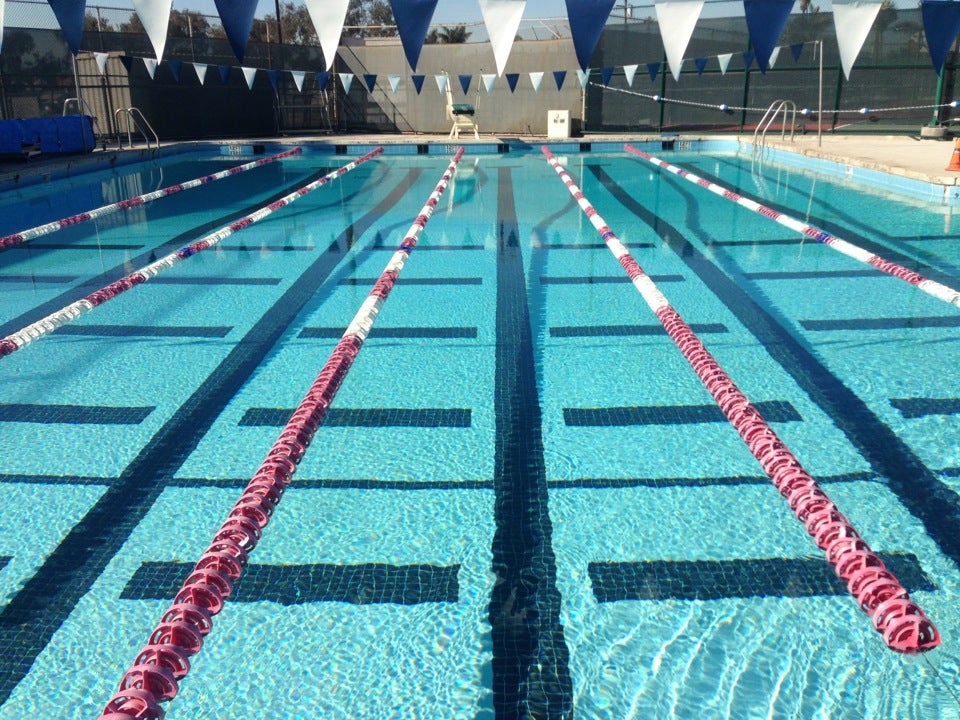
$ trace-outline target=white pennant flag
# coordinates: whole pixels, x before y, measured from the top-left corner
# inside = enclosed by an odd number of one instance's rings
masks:
[[[680,69],[680,64],[701,13],[704,4],[703,0],[667,0],[663,2],[654,3],[662,40],[670,69],[675,81],[679,81]]]
[[[162,59],[165,46],[170,14],[172,6],[172,0],[132,0],[133,7],[155,51],[157,61]]]
[[[495,80],[497,76],[494,74],[482,74],[481,77],[484,86],[488,95],[491,93],[493,89]]]
[[[192,64],[197,75],[199,81],[201,85],[204,83],[205,77],[207,71],[208,65],[200,63],[192,63]]]
[[[94,52],[94,57],[98,68],[101,75],[105,74],[106,63],[108,58],[108,53],[98,52]],[[0,0],[1,4],[3,0]]]
[[[305,71],[295,71],[291,70],[290,73],[298,90],[298,92],[302,92],[303,83],[305,78]]]
[[[624,71],[628,86],[628,87],[632,87],[632,83],[634,79],[635,74],[638,68],[637,64],[623,66]]]
[[[393,94],[396,94],[398,90],[401,77],[400,75],[388,75],[388,80]]]
[[[244,76],[249,89],[253,90],[252,89],[257,71],[257,68],[249,67],[241,67],[242,72]]]
[[[154,79],[155,74],[158,64],[158,60],[151,58],[142,58],[143,62],[148,73],[151,79]]]
[[[530,72],[529,76],[535,92],[539,92],[544,74],[543,72]]]
[[[768,61],[768,69],[773,69],[776,62],[779,56],[781,48],[780,46],[776,46],[772,51]]]
[[[581,88],[585,88],[588,82],[591,73],[590,69],[585,70],[577,69],[578,78]]]
[[[326,65],[325,69],[328,73],[332,66],[340,40],[350,0],[304,0],[307,10],[318,36]]]
[[[502,76],[526,5],[526,0],[478,0],[481,11],[495,58],[498,75]]]
[[[349,94],[352,83],[354,76],[352,73],[338,73],[342,85],[346,94]]]
[[[852,67],[881,8],[882,0],[834,0],[833,5],[834,20],[841,63],[845,76],[849,80]]]
[[[717,56],[722,75],[725,75],[730,62],[732,58],[732,53],[728,53]]]
[[[439,91],[442,95],[446,91],[448,80],[448,76],[443,74],[435,75],[435,80]]]

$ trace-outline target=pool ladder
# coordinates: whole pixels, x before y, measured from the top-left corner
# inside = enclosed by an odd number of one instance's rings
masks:
[[[762,164],[766,148],[766,138],[768,130],[782,113],[781,134],[781,139],[785,138],[788,125],[790,132],[789,140],[793,142],[797,112],[794,101],[778,99],[771,103],[755,129],[752,146],[752,158],[754,162],[758,161]]]
[[[117,130],[118,148],[123,150],[122,139],[122,132],[120,119],[123,118],[128,140],[128,147],[133,148],[132,131],[135,129],[144,137],[148,151],[151,147],[151,134],[158,150],[160,145],[158,136],[141,111],[135,107],[119,108],[115,111],[115,123]]]

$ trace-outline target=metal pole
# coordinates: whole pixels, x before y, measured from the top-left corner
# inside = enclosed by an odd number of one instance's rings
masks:
[[[81,133],[82,149],[85,153],[87,151],[86,144],[86,136],[82,129],[84,129],[83,122],[83,100],[80,92],[80,88],[76,55],[71,55],[72,66],[74,77],[77,100],[79,120]]]
[[[819,75],[818,98],[818,118],[817,122],[818,128],[818,148],[822,146],[822,122],[823,100],[823,40],[819,40]]]

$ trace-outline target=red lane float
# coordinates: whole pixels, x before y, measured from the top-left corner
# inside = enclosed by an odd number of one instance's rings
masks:
[[[299,146],[289,150],[261,159],[225,170],[164,188],[74,215],[0,238],[0,250],[22,243],[67,227],[108,215],[120,210],[140,206],[160,198],[169,196],[181,191],[189,189],[250,170],[281,159],[293,156],[302,152]]]
[[[868,264],[885,273],[913,285],[924,292],[945,302],[960,307],[960,292],[943,284],[927,278],[899,264],[892,262],[815,227],[770,208],[720,185],[711,182],[625,143],[624,149],[674,174],[706,189],[737,204],[774,220],[780,224],[828,246],[858,261]]]
[[[329,408],[403,267],[455,171],[464,151],[462,146],[453,157],[442,177],[305,396],[293,413],[263,462],[207,548],[129,670],[121,680],[119,690],[106,705],[99,720],[163,719],[163,711],[157,703],[172,699],[178,693],[178,684],[190,670],[189,658],[198,652],[212,627],[212,617],[220,611],[234,584],[241,576],[249,555],[256,545]]]
[[[914,654],[936,648],[941,642],[937,628],[910,599],[907,591],[885,567],[883,563],[751,404],[635,260],[547,148],[543,146],[542,151],[665,329],[752,453],[818,546],[864,612],[870,616],[887,646],[899,653]]]
[[[310,192],[339,177],[383,152],[383,147],[378,147],[372,151],[315,181],[260,209],[128,275],[43,318],[0,340],[0,358],[7,356],[89,311],[135,286],[143,283],[179,262],[199,252],[215,245],[230,235],[255,223]]]

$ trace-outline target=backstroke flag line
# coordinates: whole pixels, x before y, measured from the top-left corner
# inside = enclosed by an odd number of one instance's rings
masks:
[[[682,60],[702,10],[704,4],[703,0],[668,0],[655,4],[656,15],[669,66],[675,82],[679,80]]]
[[[324,58],[326,72],[330,72],[338,48],[349,5],[349,0],[304,0],[309,15],[319,39]]]
[[[849,80],[852,67],[881,8],[883,0],[834,0],[833,5],[834,21],[841,62],[845,78]]]
[[[526,0],[479,0],[479,4],[495,59],[498,75],[502,76],[526,5]]]

